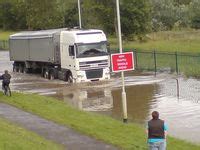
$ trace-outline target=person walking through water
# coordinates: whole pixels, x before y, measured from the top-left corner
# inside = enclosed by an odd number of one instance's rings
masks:
[[[152,114],[152,119],[149,121],[148,122],[147,128],[148,140],[148,146],[149,150],[166,150],[166,142],[167,130],[167,126],[165,122],[163,120],[159,119],[159,113],[157,111],[153,111]]]
[[[4,74],[0,76],[0,80],[2,80],[2,89],[5,89],[6,84],[8,87],[10,83],[11,75],[8,73],[8,69],[7,71],[6,69]]]

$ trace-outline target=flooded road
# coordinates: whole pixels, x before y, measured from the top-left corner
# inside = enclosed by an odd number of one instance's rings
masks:
[[[198,128],[200,125],[200,102],[199,104],[200,96],[200,81],[193,79],[185,79],[181,77],[179,78],[180,94],[180,99],[177,98],[176,81],[172,75],[160,74],[156,77],[152,75],[139,75],[130,73],[125,77],[128,112],[128,120],[145,125],[146,121],[151,118],[151,112],[155,110],[160,111],[160,117],[166,121],[169,127],[169,133],[170,135],[191,141],[200,143],[200,131]],[[90,111],[105,114],[122,121],[121,89],[121,82],[120,77],[116,76],[109,81],[75,84],[71,85],[59,80],[50,81],[40,77],[40,75],[27,74],[15,73],[11,73],[12,77],[11,85],[11,89],[17,91],[21,91],[29,93],[37,93],[41,95],[46,95],[58,98],[73,106],[86,111]],[[9,61],[9,53],[0,51],[0,74],[2,74],[5,69],[12,71],[12,62]]]

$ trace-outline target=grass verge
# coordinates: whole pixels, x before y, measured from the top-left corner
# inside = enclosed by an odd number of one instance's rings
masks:
[[[8,40],[10,35],[15,33],[15,31],[6,31],[0,30],[0,40]]]
[[[153,33],[148,34],[145,42],[133,41],[123,41],[123,45],[124,49],[129,49],[146,50],[150,51],[154,50],[158,51],[177,52],[185,52],[200,53],[200,30],[187,30],[183,31],[168,31]],[[112,50],[113,49],[117,49],[118,47],[118,42],[117,38],[110,37],[108,39]]]
[[[144,130],[141,126],[132,123],[126,124],[106,116],[81,111],[76,109],[69,106],[63,102],[50,97],[46,97],[33,94],[27,94],[13,93],[12,97],[7,97],[0,94],[0,101],[13,105],[23,110],[31,112],[40,116],[47,119],[51,120],[60,124],[68,126],[80,132],[91,136],[95,138],[99,139],[117,146],[123,149],[132,150],[138,150],[147,149],[146,142],[146,136]],[[168,140],[168,149],[171,150],[199,150],[200,146],[195,145],[188,142],[169,137]]]
[[[44,139],[36,134],[26,130],[7,121],[1,118],[0,119],[0,130],[1,128],[0,135],[0,149],[5,150],[50,150],[48,149],[55,150],[59,150],[63,149],[58,145]]]

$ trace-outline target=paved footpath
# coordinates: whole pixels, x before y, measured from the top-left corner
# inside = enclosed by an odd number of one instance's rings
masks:
[[[75,131],[65,126],[60,125],[48,120],[44,119],[32,114],[21,110],[12,106],[6,104],[0,103],[0,117],[2,117],[21,126],[26,129],[30,130],[44,137],[45,138],[65,146],[67,150],[117,150],[117,148],[111,145],[106,144],[100,141],[96,140],[84,135],[82,135]]]

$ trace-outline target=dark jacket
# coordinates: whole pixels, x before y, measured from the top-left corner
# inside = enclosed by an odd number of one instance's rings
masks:
[[[165,138],[164,125],[164,121],[159,119],[153,119],[149,121],[148,124],[148,136],[149,140],[151,138],[156,138],[163,139]]]
[[[0,76],[0,79],[3,80],[3,83],[10,83],[11,75],[9,74],[2,74],[4,75]]]

